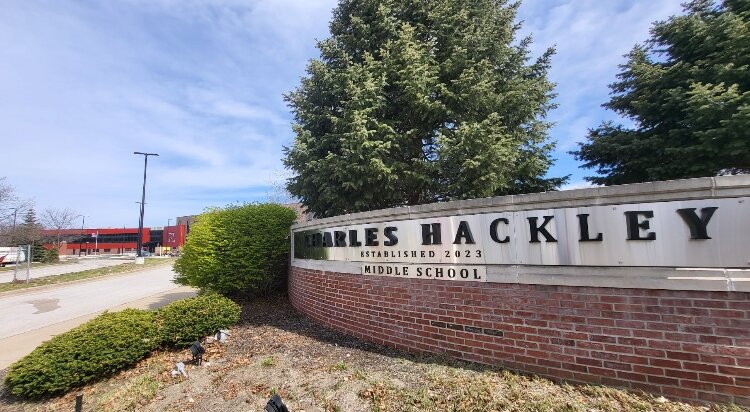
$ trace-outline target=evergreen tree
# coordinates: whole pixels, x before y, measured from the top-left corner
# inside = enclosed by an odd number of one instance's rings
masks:
[[[719,4],[711,0],[696,0],[686,5],[686,14],[653,24],[650,40],[644,45],[637,45],[629,54],[617,81],[611,85],[612,97],[604,106],[633,121],[636,126],[628,127],[607,122],[590,131],[587,141],[579,145],[579,150],[571,153],[585,162],[583,167],[594,168],[602,176],[586,177],[591,182],[607,185],[659,180],[744,173],[750,172],[750,138],[747,133],[750,126],[750,3],[746,0],[726,0]]]
[[[40,241],[42,236],[42,225],[38,222],[34,208],[30,207],[26,212],[22,223],[18,227],[15,235],[16,243],[21,244],[34,244]]]
[[[284,97],[294,112],[296,140],[291,148],[285,148],[285,165],[297,173],[288,183],[289,193],[300,198],[309,211],[320,217],[395,206],[556,189],[566,178],[544,178],[552,161],[550,154],[554,144],[547,141],[550,124],[542,119],[552,107],[553,85],[547,78],[552,48],[531,63],[528,47],[531,38],[515,39],[519,25],[514,22],[519,3],[508,4],[506,0],[340,0],[330,24],[331,37],[318,43],[321,57],[311,61],[298,89]]]

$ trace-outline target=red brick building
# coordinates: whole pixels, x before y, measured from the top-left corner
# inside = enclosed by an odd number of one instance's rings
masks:
[[[59,251],[61,256],[68,255],[113,254],[131,253],[136,251],[138,236],[138,228],[86,228],[82,229],[68,229],[60,231],[48,230],[43,231],[46,242],[44,246],[50,250],[55,242],[61,244]],[[177,225],[160,228],[143,228],[142,237],[143,248],[153,252],[158,247],[180,248],[185,244],[186,225]]]

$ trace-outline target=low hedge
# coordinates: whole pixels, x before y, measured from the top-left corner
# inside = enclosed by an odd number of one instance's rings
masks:
[[[65,333],[54,337],[11,366],[5,378],[5,384],[11,394],[25,398],[38,398],[60,394],[111,375],[134,364],[159,346],[188,346],[197,339],[212,334],[218,329],[225,328],[239,321],[241,307],[229,299],[211,294],[174,302],[156,311],[128,309],[119,312],[105,313],[86,323]]]
[[[131,309],[127,309],[119,312],[105,313],[90,321],[65,333],[54,337],[11,366],[5,378],[5,385],[13,395],[29,398],[35,398],[59,394],[109,375],[135,363],[146,356],[160,344],[159,333],[156,326],[154,312]]]
[[[215,294],[207,294],[174,302],[158,310],[156,315],[162,342],[163,344],[183,347],[191,345],[195,340],[213,333],[238,322],[240,318],[241,307],[228,298]]]

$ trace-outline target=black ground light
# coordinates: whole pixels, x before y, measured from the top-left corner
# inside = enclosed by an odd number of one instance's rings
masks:
[[[200,341],[197,340],[191,345],[190,350],[191,351],[193,358],[193,362],[197,365],[201,365],[202,361],[202,357],[205,352],[205,349],[200,342]]]
[[[286,406],[282,401],[278,394],[276,394],[270,399],[264,409],[265,412],[290,412]]]

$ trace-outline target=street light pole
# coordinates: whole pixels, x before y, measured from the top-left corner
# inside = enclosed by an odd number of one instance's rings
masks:
[[[82,223],[79,241],[79,251],[78,255],[80,258],[81,254],[83,238],[83,235],[85,223],[85,218],[86,216],[81,215],[82,219]]]
[[[148,156],[159,156],[158,154],[154,153],[134,152],[135,155],[144,155],[144,169],[143,178],[142,197],[140,209],[139,223],[137,243],[137,257],[140,258],[142,257],[142,245],[143,223],[144,214],[145,198],[146,186],[147,166]]]
[[[11,246],[15,246],[15,238],[16,222],[18,207],[14,208],[13,219],[13,224],[11,234]]]
[[[18,208],[14,208],[13,221],[13,225],[11,233],[11,246],[16,248],[16,253],[13,278],[12,282],[15,283],[17,280],[17,274],[19,251],[19,247],[15,243],[15,238],[16,220]]]

